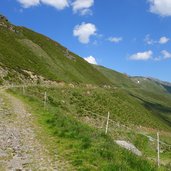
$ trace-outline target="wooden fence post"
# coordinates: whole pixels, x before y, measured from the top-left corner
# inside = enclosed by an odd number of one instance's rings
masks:
[[[46,107],[47,99],[47,92],[45,92],[44,95],[44,109]]]
[[[25,89],[24,84],[22,88],[23,94],[24,96],[25,94]]]
[[[110,112],[108,112],[107,121],[106,125],[106,129],[105,134],[109,133],[108,132],[109,122],[110,115]]]
[[[159,136],[159,132],[157,132],[157,165],[159,168],[160,164],[160,145],[159,142],[160,144]]]

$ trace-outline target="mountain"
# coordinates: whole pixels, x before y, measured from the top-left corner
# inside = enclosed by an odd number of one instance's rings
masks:
[[[170,87],[171,84],[154,79],[150,78],[136,77],[130,77],[125,74],[120,73],[116,71],[103,67],[104,66],[91,65],[83,59],[58,43],[43,35],[42,35],[24,27],[19,27],[14,25],[9,22],[7,18],[0,14],[0,71],[1,69],[0,76],[0,84],[4,81],[18,82],[22,82],[23,79],[28,79],[40,78],[36,81],[44,80],[48,80],[60,82],[64,81],[70,83],[80,83],[102,85],[112,85],[117,87],[130,88],[141,88],[150,90],[171,91]],[[138,79],[140,83],[137,82]]]
[[[114,86],[119,87],[127,88],[136,87],[136,83],[135,85],[134,81],[131,80],[128,75],[120,73],[116,71],[106,68],[102,66],[94,65],[95,68],[107,78],[111,81]]]
[[[0,58],[1,74],[1,81],[11,79],[10,77],[13,76],[13,80],[10,81],[16,82],[18,80],[23,80],[19,78],[23,76],[28,77],[30,72],[34,75],[40,76],[47,80],[51,80],[60,82],[61,81],[79,83],[96,84],[100,85],[107,84],[111,84],[109,80],[103,75],[83,59],[70,51],[58,43],[52,40],[47,37],[37,33],[29,29],[22,27],[18,27],[11,24],[5,17],[1,15],[0,18]],[[10,72],[5,74],[4,68]]]
[[[142,171],[151,170],[160,170],[155,166],[156,158],[156,133],[160,131],[162,153],[160,154],[162,163],[161,170],[170,170],[171,166],[170,157],[171,151],[170,147],[171,143],[171,84],[153,78],[139,77],[132,77],[104,67],[90,64],[80,57],[58,43],[45,36],[24,27],[19,27],[12,24],[2,14],[0,17],[0,84],[19,84],[19,87],[11,87],[8,91],[9,92],[22,100],[28,107],[31,119],[30,119],[39,131],[36,135],[54,158],[55,162],[57,155],[58,162],[68,166],[66,170],[100,170],[104,171],[115,170],[138,170]],[[116,140],[128,142],[125,144],[133,144],[142,152],[142,156],[137,156],[126,150],[118,146],[115,142]],[[40,84],[33,85],[28,83],[40,83],[46,82],[50,84],[54,82],[67,83],[56,86],[48,86],[44,84]],[[107,116],[109,116],[109,124],[108,135],[105,134],[107,126]],[[20,87],[24,83],[28,85],[24,87]]]
[[[149,90],[147,91],[152,91],[164,93],[171,93],[171,83],[159,80],[160,79],[151,78],[153,77],[141,77],[137,76],[135,77],[131,77],[131,80],[135,83],[136,83],[139,88]]]
[[[171,110],[170,105],[171,107],[171,83],[161,81],[157,79],[137,76],[138,77],[132,77],[104,67],[100,66],[92,65],[100,72],[112,82],[114,87],[118,89],[120,89],[120,99],[121,97],[123,102],[125,98],[122,98],[123,94],[127,101],[132,100],[131,104],[134,104],[132,108],[136,109],[136,113],[137,117],[139,112],[139,117],[141,117],[141,112],[140,105],[137,109],[137,105],[135,101],[133,100],[138,99],[140,103],[143,104],[144,108],[151,112],[152,115],[157,116],[158,119],[168,125],[171,126],[171,116],[170,114]],[[144,116],[144,124],[148,120],[146,116]],[[124,111],[126,111],[127,110],[124,105]],[[154,121],[154,117],[149,119]],[[132,117],[134,112],[132,110]],[[138,118],[137,119],[136,117],[136,122],[138,119]],[[128,121],[131,122],[131,119]],[[140,110],[138,113],[139,108]]]
[[[150,109],[154,113],[158,113],[157,117],[168,125],[171,125],[170,114],[169,116],[170,110],[165,109],[171,105],[170,98],[171,84],[151,78],[139,77],[132,77],[104,67],[87,63],[84,59],[71,52],[66,48],[45,36],[23,27],[15,26],[9,22],[7,18],[1,15],[0,18],[0,72],[0,84],[9,83],[26,83],[33,82],[39,83],[42,81],[52,81],[79,84],[93,84],[97,86],[101,86],[105,88],[118,89],[120,94],[117,95],[123,100],[122,96],[124,95],[127,100],[129,99],[133,104],[135,99],[139,99],[149,111]],[[131,115],[141,113],[140,106],[137,108],[136,102],[132,107],[137,109],[137,112],[133,109]],[[163,105],[158,109],[156,112],[156,105]],[[128,109],[124,108],[123,111]]]

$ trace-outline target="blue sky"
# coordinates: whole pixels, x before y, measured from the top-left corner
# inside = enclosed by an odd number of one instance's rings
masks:
[[[170,72],[171,73],[171,0],[1,0],[0,5],[0,13],[8,17],[11,22],[17,25],[24,26],[43,34],[59,42],[66,47],[90,62],[99,64],[107,67],[133,76],[137,75],[154,77],[171,82]]]

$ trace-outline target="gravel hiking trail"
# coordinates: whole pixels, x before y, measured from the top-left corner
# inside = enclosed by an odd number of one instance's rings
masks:
[[[36,129],[32,121],[32,116],[26,109],[22,101],[11,95],[5,92],[2,88],[0,91],[0,171],[35,171],[49,171],[53,170],[54,171],[58,170],[57,165],[57,161],[51,159],[50,155],[49,155],[47,150],[36,137],[36,132],[35,134]]]

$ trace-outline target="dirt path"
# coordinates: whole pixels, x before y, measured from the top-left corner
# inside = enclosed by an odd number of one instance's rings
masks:
[[[5,91],[1,90],[0,93],[0,171],[9,171],[30,170],[28,171],[34,170],[38,171],[45,170],[49,171],[53,170],[53,171],[57,170],[57,162],[52,161],[52,160],[49,156],[47,151],[44,147],[36,138],[35,129],[32,123],[32,115],[26,111],[24,104],[18,99],[6,93]]]

